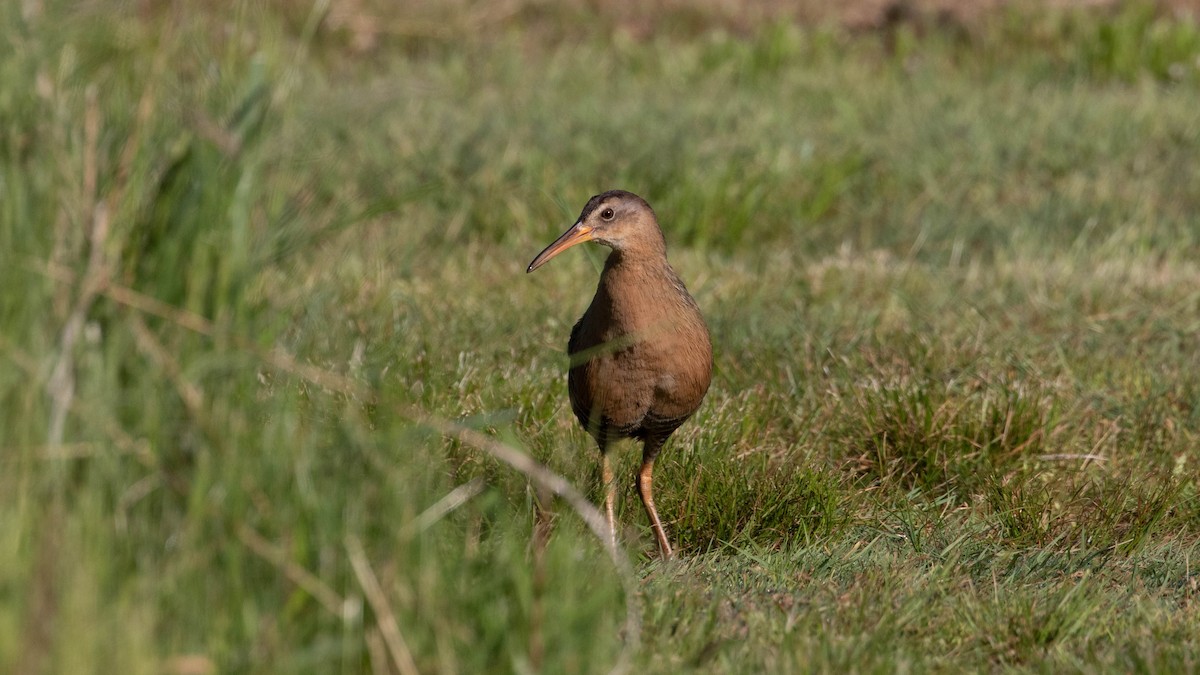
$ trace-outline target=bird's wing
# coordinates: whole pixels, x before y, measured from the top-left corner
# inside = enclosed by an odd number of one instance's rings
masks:
[[[586,375],[584,371],[585,364],[571,364],[568,375],[568,392],[573,412],[583,427],[590,432],[592,428],[589,423],[592,405],[590,392],[585,385]],[[583,319],[581,318],[574,326],[571,331],[568,343],[568,353],[569,357],[580,350],[579,339]]]

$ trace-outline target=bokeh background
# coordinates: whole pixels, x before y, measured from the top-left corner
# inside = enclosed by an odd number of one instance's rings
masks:
[[[14,673],[206,673],[647,672],[1190,672],[1197,664],[1200,418],[1200,10],[1196,2],[816,2],[427,1],[101,2],[15,1],[0,6],[0,671]],[[706,313],[716,350],[716,376],[705,405],[659,459],[655,492],[681,559],[659,563],[631,484],[638,451],[619,447],[621,543],[633,566],[615,567],[571,503],[542,494],[531,474],[497,460],[498,449],[521,452],[596,499],[596,453],[565,401],[566,337],[591,295],[605,251],[580,247],[530,276],[524,265],[572,221],[589,196],[614,187],[641,193],[657,209],[675,266]]]

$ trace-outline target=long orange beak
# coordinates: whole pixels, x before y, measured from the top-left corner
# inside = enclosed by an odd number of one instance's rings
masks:
[[[576,223],[545,249],[531,262],[527,269],[527,274],[532,272],[560,253],[577,244],[593,240],[594,238],[593,228],[582,223]]]

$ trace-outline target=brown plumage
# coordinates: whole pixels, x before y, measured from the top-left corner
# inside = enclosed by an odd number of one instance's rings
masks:
[[[664,559],[673,554],[651,495],[653,463],[669,436],[698,409],[711,381],[712,351],[708,332],[699,308],[667,260],[665,242],[652,208],[639,196],[618,189],[591,198],[572,227],[534,259],[527,271],[531,272],[570,246],[592,240],[611,248],[592,303],[573,329],[567,347],[572,361],[567,382],[573,413],[599,444],[606,495],[606,514],[615,546],[614,506],[615,488],[607,453],[610,442],[624,437],[643,441],[643,460],[636,484]]]

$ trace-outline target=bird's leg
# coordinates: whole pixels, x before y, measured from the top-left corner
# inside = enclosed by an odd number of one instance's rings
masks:
[[[648,516],[657,541],[662,559],[666,560],[672,558],[673,552],[656,509],[652,493],[652,474],[654,461],[664,441],[652,440],[648,439],[645,444],[642,465],[637,477],[637,485],[640,496]]]
[[[609,530],[608,535],[608,543],[614,550],[616,547],[616,534],[614,510],[615,500],[615,481],[609,458],[605,448],[601,446],[601,463],[602,481],[605,492],[605,515]]]

